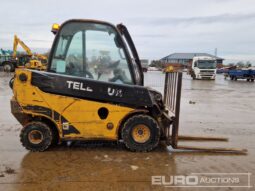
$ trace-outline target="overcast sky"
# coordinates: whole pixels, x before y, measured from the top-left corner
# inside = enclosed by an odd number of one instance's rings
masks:
[[[15,33],[34,51],[50,49],[54,36],[50,31],[53,23],[63,23],[65,20],[73,18],[98,19],[108,21],[114,24],[122,23],[127,26],[137,47],[139,54],[141,58],[158,59],[175,52],[205,52],[213,54],[216,47],[218,50],[218,56],[225,58],[227,62],[235,60],[250,60],[255,63],[255,0],[89,0],[42,0],[38,1],[34,0],[1,0],[0,7],[0,48],[12,48],[13,36]]]

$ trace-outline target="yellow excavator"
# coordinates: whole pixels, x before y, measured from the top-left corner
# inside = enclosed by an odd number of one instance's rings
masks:
[[[14,35],[13,48],[13,57],[16,58],[17,56],[17,49],[19,44],[26,52],[28,56],[32,56],[33,54],[30,48],[21,40],[16,36],[18,35]]]
[[[17,58],[17,48],[19,44],[26,52],[28,57],[30,58],[29,62],[25,63],[25,67],[27,68],[41,70],[46,70],[47,58],[46,56],[39,54],[33,54],[30,48],[21,40],[16,36],[18,35],[14,35],[13,52],[13,57],[16,58]]]
[[[15,69],[16,68],[23,67],[33,69],[42,70],[46,70],[47,61],[47,57],[43,55],[39,54],[33,54],[30,48],[21,40],[16,36],[18,35],[14,35],[12,59],[3,62],[4,70],[7,71],[13,72]],[[17,55],[17,53],[18,45],[19,45],[25,50],[26,54],[22,55]]]
[[[56,34],[49,58],[47,71],[32,70],[24,68],[15,70],[15,76],[10,85],[13,90],[13,96],[11,102],[11,111],[15,118],[20,122],[23,127],[20,134],[20,139],[23,146],[30,151],[44,151],[53,145],[66,141],[82,141],[87,140],[114,141],[123,143],[127,149],[137,152],[146,152],[155,149],[161,141],[171,145],[174,149],[212,151],[212,149],[179,146],[178,140],[226,141],[226,139],[216,138],[208,138],[182,136],[178,136],[182,76],[182,72],[166,71],[164,94],[145,86],[142,66],[133,41],[126,27],[122,24],[114,25],[104,21],[75,19],[64,22],[61,26],[54,25],[52,32]],[[213,151],[246,152],[243,150],[218,148]]]

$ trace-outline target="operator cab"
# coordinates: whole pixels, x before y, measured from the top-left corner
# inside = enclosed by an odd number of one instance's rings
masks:
[[[57,30],[52,30],[57,35],[54,42],[49,60],[48,72],[59,73],[57,74],[73,76],[110,83],[133,85],[143,85],[143,75],[139,58],[129,34],[124,25],[118,25],[117,28],[111,24],[102,21],[82,20],[71,20],[66,22]],[[129,50],[126,45],[125,41],[131,46]],[[56,28],[56,23],[52,26]],[[131,58],[131,53],[134,58]]]

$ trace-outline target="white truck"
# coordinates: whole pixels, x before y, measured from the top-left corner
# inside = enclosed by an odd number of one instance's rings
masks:
[[[190,67],[189,73],[193,79],[202,79],[215,80],[216,74],[216,66],[217,62],[216,59],[212,58],[213,57],[199,56],[195,56],[197,57],[193,57],[191,68]]]

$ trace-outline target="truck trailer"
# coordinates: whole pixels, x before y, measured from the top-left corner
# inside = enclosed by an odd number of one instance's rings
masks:
[[[244,68],[242,69],[232,69],[228,71],[225,75],[225,80],[228,77],[232,80],[238,81],[236,80],[240,79],[246,79],[244,80],[254,82],[255,76],[255,69],[249,68]]]

